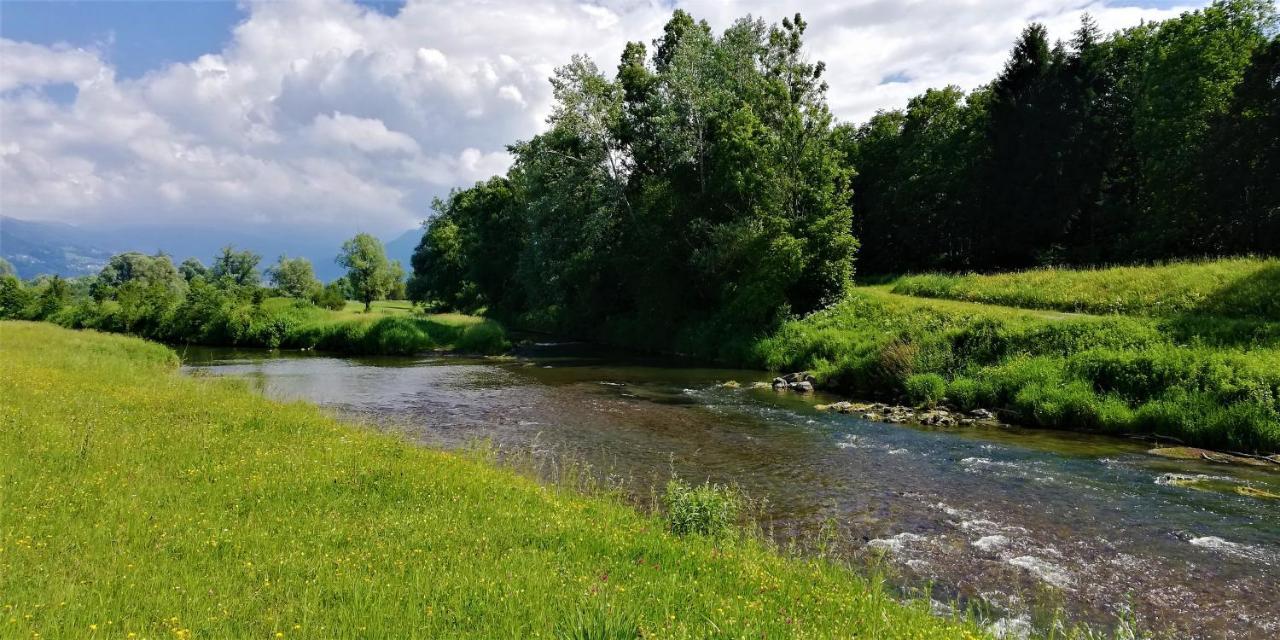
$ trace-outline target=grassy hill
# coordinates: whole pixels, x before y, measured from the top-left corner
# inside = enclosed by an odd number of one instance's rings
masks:
[[[1280,322],[1280,258],[1237,258],[1220,260],[1176,262],[1155,266],[1114,267],[1088,270],[1045,269],[990,275],[961,275],[929,274],[900,277],[892,282],[892,292],[907,295],[969,301],[1017,307],[1091,313],[1156,316],[1201,315]]]
[[[805,318],[794,320],[755,345],[755,362],[775,370],[811,370],[827,387],[856,394],[899,398],[916,403],[946,402],[963,409],[1006,409],[1011,420],[1033,426],[1168,436],[1193,445],[1267,453],[1280,451],[1280,323],[1271,320],[1280,290],[1273,280],[1280,266],[1276,260],[1240,259],[1161,266],[1085,271],[1049,270],[990,276],[920,276],[900,279],[888,286],[858,288],[841,303]],[[1129,310],[1134,315],[1078,313],[1105,309]],[[967,301],[1001,301],[1009,306]]]
[[[875,583],[825,562],[785,559],[749,537],[675,536],[659,517],[644,516],[612,500],[584,497],[538,484],[476,460],[417,447],[395,437],[338,423],[311,405],[270,402],[233,381],[176,376],[170,349],[134,338],[71,331],[46,324],[4,322],[0,332],[0,471],[3,475],[0,530],[0,637],[233,638],[311,637],[662,638],[751,637],[973,638],[976,629],[930,616],[927,603],[899,604]]]

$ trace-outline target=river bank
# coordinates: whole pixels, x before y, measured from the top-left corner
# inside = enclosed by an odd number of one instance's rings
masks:
[[[278,403],[246,390],[244,384],[178,377],[172,350],[136,339],[60,329],[49,324],[1,324],[0,446],[5,478],[0,554],[5,634],[70,637],[94,634],[157,636],[634,637],[760,636],[928,638],[978,637],[976,629],[931,616],[927,603],[899,604],[878,584],[824,561],[785,559],[751,538],[724,540],[668,534],[662,521],[607,499],[587,498],[537,484],[473,459],[416,446],[400,438],[341,424],[307,403]]]
[[[818,386],[852,396],[913,404],[947,403],[965,412],[981,409],[1004,412],[1007,420],[1024,425],[1119,434],[1146,434],[1170,438],[1189,446],[1264,454],[1280,453],[1280,349],[1275,322],[1218,320],[1211,317],[1154,318],[1116,315],[1095,316],[904,296],[874,287],[863,287],[824,311],[785,323],[779,330],[753,343],[747,361],[774,371],[810,371]]]

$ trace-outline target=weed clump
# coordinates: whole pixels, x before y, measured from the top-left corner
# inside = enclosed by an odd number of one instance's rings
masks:
[[[908,401],[914,404],[932,407],[944,399],[947,388],[947,382],[942,376],[934,373],[912,375],[905,382],[904,386]]]
[[[676,535],[696,534],[713,537],[723,537],[732,531],[741,508],[741,498],[736,492],[722,485],[707,483],[695,486],[677,479],[673,479],[667,484],[663,498],[669,529]]]

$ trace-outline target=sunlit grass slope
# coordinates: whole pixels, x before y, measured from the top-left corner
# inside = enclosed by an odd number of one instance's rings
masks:
[[[418,311],[408,301],[378,301],[367,314],[360,303],[351,303],[343,310],[331,311],[283,298],[264,301],[259,312],[266,322],[250,322],[245,340],[231,340],[231,344],[291,348],[312,348],[356,354],[411,354],[432,349],[446,349],[472,353],[497,354],[510,347],[504,330],[497,322],[479,317],[453,313],[425,314]],[[222,339],[214,343],[225,344],[229,341]]]
[[[1045,269],[990,275],[958,275],[928,274],[902,277],[893,282],[893,292],[908,295],[971,301],[1027,308],[1107,314],[1112,313],[1155,316],[1186,315],[1204,315],[1246,319],[1280,321],[1280,258],[1236,258],[1205,261],[1176,262],[1163,265],[1083,269]]]
[[[983,408],[1009,410],[1008,419],[1024,425],[1122,433],[1148,433],[1172,437],[1192,445],[1271,453],[1280,450],[1280,323],[1207,317],[1167,318],[1075,315],[897,295],[875,287],[854,290],[844,301],[821,312],[789,322],[755,345],[755,363],[778,371],[810,370],[829,387],[862,395],[885,396],[917,403],[946,402],[964,409]]]
[[[472,638],[798,637],[965,638],[973,631],[930,616],[925,605],[901,606],[872,583],[827,563],[782,558],[749,539],[721,540],[668,534],[660,521],[608,500],[582,497],[537,484],[476,460],[413,446],[395,437],[340,424],[310,405],[268,402],[233,381],[189,378],[176,374],[171,350],[132,338],[66,330],[50,324],[0,322],[0,636],[75,638],[467,637]]]

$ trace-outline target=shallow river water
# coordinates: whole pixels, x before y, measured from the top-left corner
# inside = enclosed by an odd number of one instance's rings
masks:
[[[857,557],[880,558],[895,585],[913,592],[928,585],[932,599],[979,608],[1012,636],[1045,629],[1052,619],[1114,632],[1131,624],[1172,637],[1280,638],[1280,502],[1239,495],[1234,488],[1245,485],[1280,493],[1280,473],[1150,457],[1145,443],[1071,433],[994,427],[930,429],[878,423],[812,409],[830,398],[721,387],[721,382],[768,379],[760,372],[698,368],[595,352],[581,345],[545,345],[528,348],[515,360],[476,360],[447,357],[399,358],[342,358],[311,354],[192,349],[183,354],[189,373],[240,377],[271,397],[307,400],[406,434],[429,445],[455,449],[489,438],[496,446],[583,461],[645,492],[675,473],[688,480],[735,483],[765,505],[758,515],[761,527],[782,539],[826,536]],[[1160,477],[1168,473],[1209,476],[1192,487],[1166,483]]]

